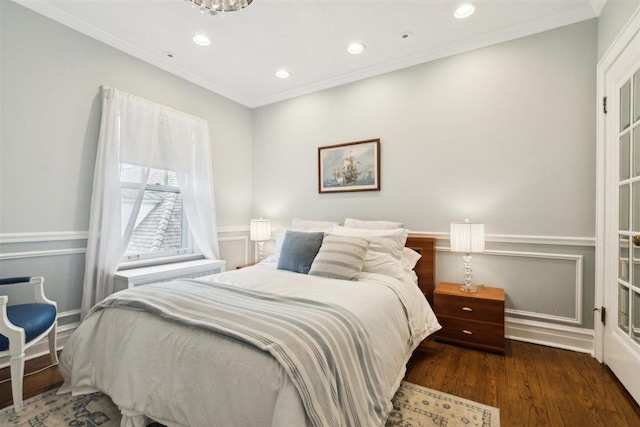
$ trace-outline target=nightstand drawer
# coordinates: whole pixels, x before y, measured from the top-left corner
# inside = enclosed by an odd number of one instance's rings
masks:
[[[491,323],[481,322],[443,316],[439,316],[438,319],[443,329],[436,334],[439,340],[447,341],[459,344],[485,348],[490,350],[504,352],[504,323]]]
[[[481,321],[485,322],[504,323],[504,302],[502,301],[473,298],[468,298],[454,295],[440,294],[434,294],[434,304],[436,308],[436,316],[449,316],[464,319]]]

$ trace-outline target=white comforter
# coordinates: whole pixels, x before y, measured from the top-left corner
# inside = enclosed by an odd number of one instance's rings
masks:
[[[245,426],[286,427],[310,425],[295,387],[281,366],[268,354],[240,342],[202,330],[173,323],[149,313],[120,308],[109,308],[87,319],[68,341],[60,359],[60,370],[65,382],[59,393],[71,391],[75,394],[102,391],[109,395],[123,412],[123,425],[142,426],[151,418],[168,426],[213,427]],[[430,307],[411,278],[402,281],[383,275],[363,273],[360,281],[343,281],[276,270],[273,265],[260,264],[253,267],[210,276],[204,280],[290,296],[312,299],[345,307],[357,316],[370,336],[372,348],[380,363],[384,385],[390,400],[404,375],[406,362],[420,341],[440,328]]]

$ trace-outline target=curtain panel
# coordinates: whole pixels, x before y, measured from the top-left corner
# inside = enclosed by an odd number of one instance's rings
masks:
[[[140,208],[147,180],[141,177],[135,202],[129,212],[122,214],[120,179],[121,164],[130,164],[142,167],[147,173],[150,168],[170,170],[176,172],[188,225],[197,247],[206,258],[219,259],[218,242],[214,201],[209,132],[207,121],[109,87],[102,87],[102,115],[92,193],[89,234],[85,259],[85,270],[81,311],[83,320],[92,306],[114,292],[114,276],[129,243]]]

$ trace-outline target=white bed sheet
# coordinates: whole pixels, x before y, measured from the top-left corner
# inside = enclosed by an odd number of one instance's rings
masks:
[[[109,395],[123,412],[124,425],[145,425],[147,416],[168,426],[212,427],[245,426],[285,427],[310,425],[295,387],[284,370],[270,355],[243,343],[202,330],[177,324],[148,313],[120,308],[109,308],[87,319],[67,342],[60,361],[60,369],[65,382],[60,392],[86,393],[99,390]],[[381,376],[390,400],[404,375],[406,363],[415,347],[428,335],[441,328],[435,316],[416,284],[408,277],[403,281],[377,274],[363,273],[360,281],[343,281],[277,270],[273,264],[263,263],[252,267],[207,277],[206,281],[228,284],[261,291],[310,299],[340,305],[354,313],[360,320],[371,339],[371,345],[382,369]]]

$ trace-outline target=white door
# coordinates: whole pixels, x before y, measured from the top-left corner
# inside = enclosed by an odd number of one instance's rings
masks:
[[[604,305],[607,314],[604,329],[604,350],[603,359],[637,402],[640,403],[640,33],[636,27],[625,47],[606,70],[604,79],[608,110],[605,121],[605,156],[606,162],[604,170],[605,185],[604,278]]]

